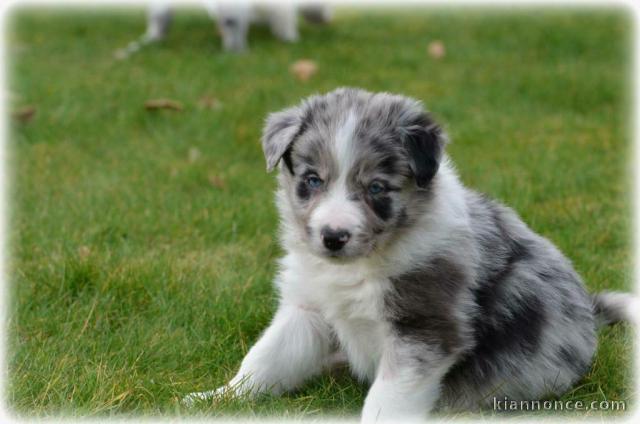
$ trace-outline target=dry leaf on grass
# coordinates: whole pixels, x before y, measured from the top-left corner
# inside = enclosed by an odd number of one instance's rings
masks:
[[[193,163],[197,161],[201,156],[201,152],[197,148],[193,147],[189,149],[188,154],[188,161],[189,163]]]
[[[428,55],[435,59],[439,59],[445,56],[446,50],[444,45],[442,41],[438,40],[437,40],[430,42],[428,46]]]
[[[91,252],[90,248],[88,246],[84,245],[82,246],[80,246],[77,250],[78,257],[82,260],[83,260],[90,256]]]
[[[27,106],[18,109],[12,112],[12,117],[20,122],[26,123],[32,120],[36,113],[35,107],[31,106]]]
[[[206,95],[205,95],[198,100],[198,104],[199,108],[204,109],[206,109],[217,110],[221,108],[222,104],[218,99],[212,96]]]
[[[145,108],[148,110],[152,110],[167,109],[179,111],[183,110],[183,106],[182,103],[171,99],[159,98],[161,99],[152,99],[145,102]]]
[[[210,184],[215,188],[219,189],[223,189],[227,186],[226,185],[225,181],[220,177],[216,175],[211,174],[208,178]]]
[[[302,59],[295,62],[290,66],[290,71],[298,80],[302,81],[306,81],[310,79],[317,71],[318,67],[315,61],[306,59]]]

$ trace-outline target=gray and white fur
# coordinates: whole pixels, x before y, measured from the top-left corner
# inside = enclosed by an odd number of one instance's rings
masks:
[[[596,347],[598,326],[630,318],[638,300],[623,293],[589,294],[568,259],[548,240],[532,231],[512,209],[462,186],[444,149],[447,141],[444,132],[418,101],[403,96],[345,88],[304,100],[300,105],[269,115],[262,139],[268,170],[279,168],[276,202],[281,216],[280,236],[285,253],[275,280],[280,304],[272,322],[245,357],[235,378],[217,390],[187,395],[185,403],[222,394],[247,395],[291,391],[344,357],[356,377],[371,384],[361,416],[364,422],[423,418],[433,410],[466,410],[481,408],[496,399],[533,400],[565,392],[589,370]]]

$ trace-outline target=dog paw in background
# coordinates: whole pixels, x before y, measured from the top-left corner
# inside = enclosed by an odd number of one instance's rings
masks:
[[[169,2],[153,2],[149,7],[147,14],[147,28],[145,33],[137,40],[132,41],[124,48],[116,50],[114,57],[120,60],[126,59],[147,45],[164,39],[169,29],[172,19],[172,14]]]

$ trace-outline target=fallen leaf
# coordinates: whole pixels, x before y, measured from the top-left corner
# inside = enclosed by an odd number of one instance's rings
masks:
[[[212,96],[206,95],[205,95],[198,100],[198,106],[202,109],[207,109],[216,110],[221,108],[222,104],[218,99]]]
[[[91,253],[90,249],[88,246],[84,245],[78,248],[77,253],[80,259],[83,260],[87,258]]]
[[[201,154],[199,150],[197,148],[193,147],[189,149],[188,154],[188,159],[189,163],[193,163],[197,161],[200,158]]]
[[[145,102],[145,109],[150,110],[167,109],[179,111],[183,110],[183,106],[182,103],[171,99],[159,98],[161,99],[155,99],[149,100]]]
[[[216,175],[211,174],[208,179],[210,184],[215,188],[222,189],[226,188],[226,184],[224,180],[220,177]]]
[[[435,40],[435,41],[430,42],[428,46],[428,53],[432,58],[436,59],[440,59],[445,56],[446,51],[443,42],[439,40]]]
[[[318,67],[315,61],[307,59],[303,59],[295,62],[290,66],[290,71],[298,80],[302,81],[306,81],[310,79],[317,71]]]
[[[17,109],[12,114],[13,118],[21,122],[26,123],[32,120],[36,113],[35,107],[31,106],[28,106]]]

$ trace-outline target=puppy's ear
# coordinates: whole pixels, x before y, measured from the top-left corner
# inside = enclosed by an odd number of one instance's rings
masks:
[[[410,124],[402,129],[404,146],[407,152],[410,169],[413,173],[418,187],[425,188],[435,175],[437,173],[446,141],[446,137],[441,129],[427,114],[423,113]]]
[[[302,133],[303,129],[303,121],[301,108],[293,107],[282,111],[270,114],[267,118],[262,137],[262,145],[267,165],[267,171],[269,172],[273,170],[291,146],[296,137]]]

